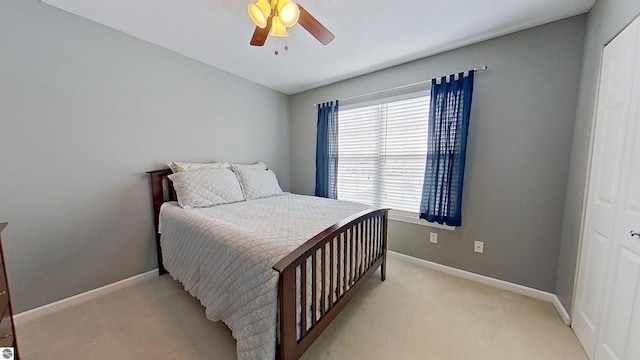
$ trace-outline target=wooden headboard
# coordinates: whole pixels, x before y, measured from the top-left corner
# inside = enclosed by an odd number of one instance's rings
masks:
[[[175,191],[170,180],[166,177],[173,172],[169,169],[161,169],[146,172],[151,175],[151,187],[154,219],[156,240],[157,254],[159,274],[162,275],[167,272],[163,265],[160,241],[159,224],[159,218],[160,208],[163,203],[167,201],[176,201],[176,196]]]

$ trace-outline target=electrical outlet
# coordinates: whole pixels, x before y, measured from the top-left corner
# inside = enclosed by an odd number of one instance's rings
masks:
[[[431,232],[430,235],[430,242],[432,243],[436,243],[438,242],[437,237],[438,234],[433,232]]]
[[[474,241],[474,252],[479,253],[483,253],[483,246],[485,244],[481,241]]]

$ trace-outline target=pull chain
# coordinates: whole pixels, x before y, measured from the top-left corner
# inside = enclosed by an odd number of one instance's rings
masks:
[[[280,43],[280,39],[278,38],[276,38],[275,45],[275,49],[274,53],[276,56],[279,55],[278,47]],[[283,48],[285,50],[283,51],[288,51],[289,48],[288,45],[285,44]]]

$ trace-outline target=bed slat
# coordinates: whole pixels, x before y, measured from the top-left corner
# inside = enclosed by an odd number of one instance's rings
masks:
[[[327,287],[326,281],[327,275],[326,277],[327,272],[326,268],[327,260],[327,248],[326,244],[322,248],[322,268],[321,272],[322,276],[321,287],[322,285],[321,292],[321,317],[325,316],[326,310],[327,296],[326,285]]]

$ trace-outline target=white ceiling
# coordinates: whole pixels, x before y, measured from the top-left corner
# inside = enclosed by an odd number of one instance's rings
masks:
[[[255,28],[247,14],[247,0],[42,0],[43,2],[176,52],[286,94],[293,94],[441,52],[586,12],[591,8],[595,0],[322,0],[295,0],[335,34],[336,39],[326,47],[322,45],[299,25],[289,29],[290,37],[282,39],[269,37],[264,47],[249,46],[249,42]],[[288,51],[282,50],[285,45],[289,47]],[[277,48],[280,55],[273,55]]]

